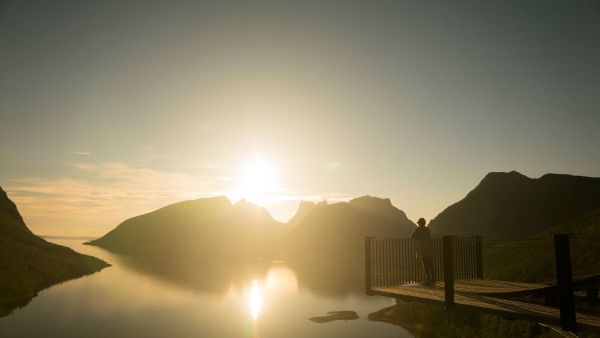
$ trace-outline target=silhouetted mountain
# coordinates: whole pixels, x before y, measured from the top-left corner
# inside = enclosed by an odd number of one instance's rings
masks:
[[[353,269],[365,265],[362,259],[364,252],[364,238],[368,236],[383,237],[407,237],[417,227],[414,223],[407,219],[404,213],[393,206],[389,200],[368,196],[364,196],[348,202],[317,206],[293,229],[289,233],[286,240],[286,255],[289,261],[293,261],[295,265],[306,263],[311,266],[321,269],[321,273],[332,272],[342,269],[347,274],[350,265]]]
[[[478,235],[502,237],[527,236],[572,219],[583,214],[600,208],[600,178],[553,174],[547,174],[538,179],[531,179],[515,171],[507,173],[490,173],[462,200],[450,206],[431,221],[430,226],[435,233],[466,236],[471,235]]]
[[[0,316],[6,315],[16,307],[25,305],[41,290],[54,284],[95,272],[109,265],[94,257],[79,254],[69,248],[50,243],[36,236],[28,229],[15,204],[10,200],[5,192],[0,187]]]
[[[265,209],[244,201],[232,205],[226,197],[211,197],[173,204],[149,213],[126,220],[104,236],[88,243],[119,252],[150,257],[163,261],[167,264],[181,264],[183,270],[190,266],[188,262],[217,263],[225,259],[236,261],[243,259],[255,259],[259,257],[273,257],[278,251],[279,239],[284,226],[273,219]]]
[[[270,263],[269,258],[279,258],[282,252],[310,263],[303,267],[296,264],[297,272],[303,281],[302,285],[311,289],[329,292],[336,290],[340,295],[355,289],[362,293],[362,280],[356,273],[363,263],[360,259],[342,266],[339,259],[362,257],[364,236],[408,236],[416,226],[399,210],[392,206],[389,200],[366,196],[347,203],[336,204],[301,202],[297,213],[286,226],[274,220],[265,209],[243,201],[232,204],[224,197],[214,197],[176,203],[146,214],[126,220],[104,236],[89,243],[123,254],[141,271],[205,291],[220,292],[236,279],[236,274],[251,275],[264,270],[262,263]],[[315,267],[322,267],[332,262],[336,269],[315,270]],[[326,253],[327,261],[323,259],[314,253]],[[286,244],[292,244],[292,250],[283,249]],[[294,230],[283,233],[295,224]],[[348,283],[349,279],[353,281],[351,289]],[[257,262],[257,257],[267,258]]]
[[[389,198],[384,199],[367,195],[351,200],[348,204],[358,210],[362,211],[399,223],[404,227],[412,229],[415,224],[411,222],[403,211],[393,206]]]
[[[288,229],[292,229],[305,219],[306,216],[314,209],[319,205],[317,204],[318,203],[307,201],[301,201],[299,205],[298,209],[295,215],[288,221],[287,226],[288,224]],[[320,202],[319,204],[323,204],[324,205],[328,203],[324,202]]]

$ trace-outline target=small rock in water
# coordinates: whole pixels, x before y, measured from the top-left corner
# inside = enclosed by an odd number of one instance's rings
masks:
[[[326,316],[314,317],[309,318],[311,321],[319,323],[324,323],[337,320],[354,320],[359,318],[359,317],[356,312],[352,311],[330,311],[332,312],[328,312]]]

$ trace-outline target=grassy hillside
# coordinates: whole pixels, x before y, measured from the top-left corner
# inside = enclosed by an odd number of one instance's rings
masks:
[[[0,187],[0,316],[8,314],[12,309],[27,304],[39,291],[52,285],[98,271],[110,265],[94,257],[79,254],[68,248],[48,242],[32,234],[25,224],[14,203],[9,200],[5,192]]]
[[[484,271],[487,278],[528,282],[543,282],[555,280],[555,261],[553,238],[553,233],[561,233],[572,234],[571,245],[571,256],[574,275],[585,275],[600,272],[600,236],[600,209],[580,216],[570,221],[554,226],[531,236],[525,240],[519,241],[512,240],[487,242],[484,248]]]

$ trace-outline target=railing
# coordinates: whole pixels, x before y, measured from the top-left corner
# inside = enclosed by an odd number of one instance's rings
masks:
[[[556,288],[560,313],[561,328],[568,331],[577,331],[575,308],[573,271],[588,275],[595,267],[597,254],[600,250],[599,238],[580,237],[554,233],[553,237],[541,237],[506,239],[486,239],[486,264],[497,270],[502,270],[502,262],[520,260],[527,263],[530,256],[540,256],[542,260],[537,259],[532,267],[525,264],[527,274],[531,275],[534,269],[546,271],[549,276],[556,276]],[[366,237],[365,242],[365,282],[367,294],[372,294],[374,289],[407,286],[426,282],[422,259],[416,254],[421,243],[417,240],[398,238],[382,238]],[[480,236],[462,238],[453,236],[446,236],[442,238],[433,238],[428,242],[434,267],[434,278],[436,282],[443,281],[445,305],[448,310],[454,308],[454,280],[483,279],[483,245]],[[594,275],[584,280],[586,284],[578,283],[578,288],[584,287],[589,304],[595,304],[598,300],[598,280]],[[500,276],[502,272],[490,271],[487,275]],[[575,250],[571,249],[572,244]]]
[[[434,281],[444,281],[444,251],[442,238],[433,238],[426,244],[417,240],[404,238],[379,238],[367,237],[365,240],[366,280],[367,293],[371,288],[382,287],[392,287],[416,284],[421,284],[425,282],[425,272],[421,260],[418,256],[419,247],[423,245],[428,246],[432,256]],[[464,238],[458,237],[451,237],[451,247],[453,265],[452,274],[455,280],[466,280],[483,278],[482,251],[481,238],[477,236]]]

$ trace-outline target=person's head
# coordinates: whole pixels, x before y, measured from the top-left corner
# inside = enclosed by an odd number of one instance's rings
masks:
[[[426,222],[424,218],[419,218],[419,220],[417,222],[418,225],[422,227],[426,225]]]

